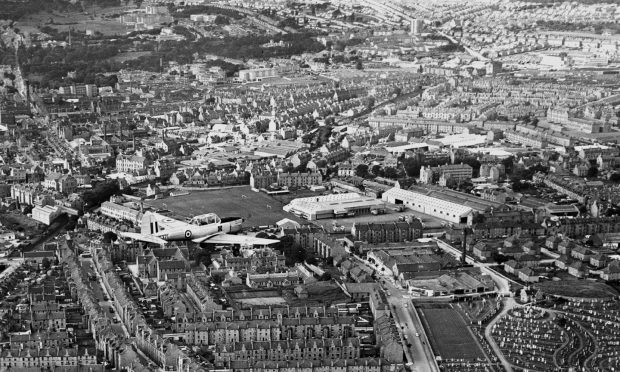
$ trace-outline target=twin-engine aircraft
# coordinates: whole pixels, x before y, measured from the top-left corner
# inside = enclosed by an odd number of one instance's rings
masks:
[[[192,241],[196,243],[208,243],[230,245],[240,245],[244,246],[255,245],[267,245],[279,242],[278,240],[270,239],[258,238],[247,236],[229,234],[240,232],[243,219],[239,217],[232,217],[220,218],[216,214],[212,213],[197,216],[192,218],[189,223],[181,221],[159,214],[152,212],[146,212],[143,217],[141,224],[141,233],[123,232],[120,235],[127,238],[157,244],[164,245],[172,241]]]

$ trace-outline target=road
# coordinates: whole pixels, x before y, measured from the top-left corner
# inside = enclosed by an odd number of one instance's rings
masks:
[[[394,315],[397,326],[400,330],[404,339],[403,343],[408,361],[413,363],[412,371],[419,372],[438,372],[439,370],[423,327],[412,302],[402,294],[403,290],[399,290],[394,287],[390,291],[391,296],[388,297],[388,301],[392,307],[392,311]],[[393,290],[398,291],[396,295],[393,295]]]
[[[501,312],[495,316],[485,328],[484,334],[487,341],[489,343],[495,354],[500,360],[504,368],[508,372],[512,372],[513,368],[509,361],[505,358],[494,339],[491,336],[491,329],[508,311],[518,306],[515,300],[511,297],[511,285],[521,286],[520,284],[512,280],[490,268],[488,264],[484,264],[477,261],[470,256],[466,256],[466,262],[476,267],[480,268],[481,272],[490,276],[493,280],[497,289],[497,293],[504,296],[503,303],[503,308]],[[438,239],[435,239],[439,247],[458,258],[461,257],[462,251]]]
[[[354,256],[360,263],[374,270],[378,277],[381,277],[381,282],[383,287],[389,294],[387,298],[394,316],[397,327],[402,338],[405,354],[408,362],[412,363],[411,370],[414,372],[439,372],[439,368],[437,364],[423,327],[411,300],[411,296],[395,282],[392,277],[382,276],[380,271],[372,263],[362,259],[358,256]]]
[[[101,279],[98,274],[94,269],[94,264],[92,259],[79,258],[83,277],[87,278],[89,287],[93,292],[93,294],[101,307],[103,314],[113,322],[112,327],[115,333],[128,337],[129,333],[128,332],[119,320],[115,312],[111,312],[110,309],[113,308],[109,295],[106,292],[103,286]],[[92,276],[96,276],[97,280],[88,280]],[[114,319],[118,319],[115,323]]]
[[[512,309],[517,306],[516,301],[512,298],[507,298],[504,302],[502,311],[495,316],[489,323],[485,328],[484,332],[485,338],[502,364],[506,372],[513,372],[513,367],[511,363],[505,358],[499,347],[491,335],[491,331],[494,325],[506,314]]]
[[[471,257],[467,255],[466,260],[467,263],[479,268],[483,274],[489,275],[495,283],[497,289],[497,293],[504,296],[511,296],[511,284],[521,286],[520,284],[502,275],[489,267],[488,264],[483,264],[475,260]],[[440,248],[455,256],[458,260],[461,257],[462,251],[436,238],[434,238]]]

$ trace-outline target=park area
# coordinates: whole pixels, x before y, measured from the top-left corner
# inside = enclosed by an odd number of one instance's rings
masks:
[[[64,10],[54,9],[54,6],[49,6],[48,9],[40,8],[38,12],[29,11],[23,17],[19,19],[18,23],[20,30],[30,32],[39,32],[42,27],[49,27],[59,32],[67,32],[71,30],[75,32],[85,32],[86,30],[97,31],[104,35],[125,35],[131,29],[119,22],[118,16],[126,10],[130,8],[120,6],[103,8],[96,5],[88,7],[83,11],[79,11],[81,7],[75,6]]]
[[[281,219],[286,218],[303,222],[291,214],[282,211],[283,203],[265,194],[252,191],[249,186],[225,188],[201,191],[192,191],[190,194],[148,201],[144,204],[157,210],[169,210],[171,217],[184,219],[207,213],[215,213],[221,217],[241,217],[245,219],[244,226],[256,226],[273,225]]]
[[[444,361],[449,360],[467,360],[484,359],[485,355],[478,345],[468,328],[467,324],[458,311],[452,308],[451,304],[428,304],[426,305],[417,306],[420,316],[433,350],[436,356],[440,356]]]

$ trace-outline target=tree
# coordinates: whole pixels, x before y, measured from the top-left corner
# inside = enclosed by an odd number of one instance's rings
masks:
[[[408,177],[418,177],[420,174],[420,169],[422,165],[417,158],[407,158],[403,160],[403,165],[405,169],[406,173]]]
[[[485,222],[485,215],[481,213],[477,213],[473,215],[473,222],[474,224],[483,223]]]
[[[370,110],[374,107],[376,101],[374,97],[373,96],[369,96],[366,101],[366,107],[369,111]]]
[[[220,285],[224,280],[225,279],[225,275],[220,273],[216,273],[218,274],[213,274],[211,278],[212,278],[213,283]]]
[[[117,240],[118,237],[117,236],[114,232],[109,231],[103,234],[103,242],[106,243],[111,243]]]
[[[109,199],[113,195],[119,192],[120,188],[118,182],[114,180],[109,180],[107,181],[98,183],[92,190],[86,191],[83,195],[83,199],[87,207],[92,207],[96,206]]]
[[[319,263],[318,259],[312,254],[306,254],[304,261],[308,264],[311,265],[318,265]]]
[[[363,70],[363,64],[361,60],[357,60],[355,67],[358,70]]]
[[[289,235],[286,235],[280,238],[280,242],[275,245],[274,248],[282,252],[285,256],[285,261],[288,266],[292,266],[296,263],[305,261],[306,255],[306,251],[296,244],[293,237]]]
[[[67,231],[70,231],[75,229],[77,222],[76,218],[74,217],[73,217],[68,220],[68,222],[64,225],[64,229]]]
[[[327,160],[323,159],[319,159],[321,160],[317,160],[315,163],[318,168],[325,168],[327,165]]]
[[[206,267],[208,268],[211,264],[212,263],[211,256],[210,252],[204,249],[201,249],[196,255],[195,260],[196,264],[201,263]]]
[[[392,167],[385,167],[383,170],[385,179],[386,178],[393,179],[397,179],[399,176],[398,171],[396,168]]]
[[[217,15],[214,21],[215,24],[220,25],[229,25],[230,23],[229,19],[226,17],[221,15]]]
[[[356,172],[355,170],[356,175],[360,177],[364,177],[364,178],[368,176],[368,165],[364,164],[359,164],[356,168]]]
[[[51,261],[46,257],[42,260],[42,264],[41,265],[44,270],[48,270],[51,266]]]
[[[330,273],[326,272],[320,276],[319,281],[330,281],[332,279],[332,275]]]
[[[371,169],[372,174],[379,177],[383,177],[384,173],[384,172],[381,166],[379,165],[374,165]]]
[[[506,256],[496,252],[497,253],[493,253],[492,256],[493,261],[499,264],[501,264],[509,260],[509,257]]]
[[[256,123],[256,128],[258,133],[264,133],[268,131],[269,129],[269,122],[265,121],[259,121],[257,122]]]
[[[452,177],[448,177],[446,181],[446,187],[450,189],[455,189],[458,187],[459,183],[459,182],[456,178]]]
[[[507,174],[511,174],[513,170],[514,162],[514,157],[512,156],[509,157],[501,160],[501,164],[504,165],[506,173]]]
[[[516,192],[517,192],[528,189],[529,187],[529,185],[528,184],[521,181],[521,179],[514,179],[512,185],[512,190]]]
[[[598,175],[598,169],[596,166],[592,166],[588,169],[587,176],[589,178],[596,178]]]

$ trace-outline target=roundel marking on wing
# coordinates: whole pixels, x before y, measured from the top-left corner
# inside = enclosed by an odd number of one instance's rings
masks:
[[[191,238],[192,234],[192,233],[190,230],[186,230],[185,233],[185,237],[187,238]]]

